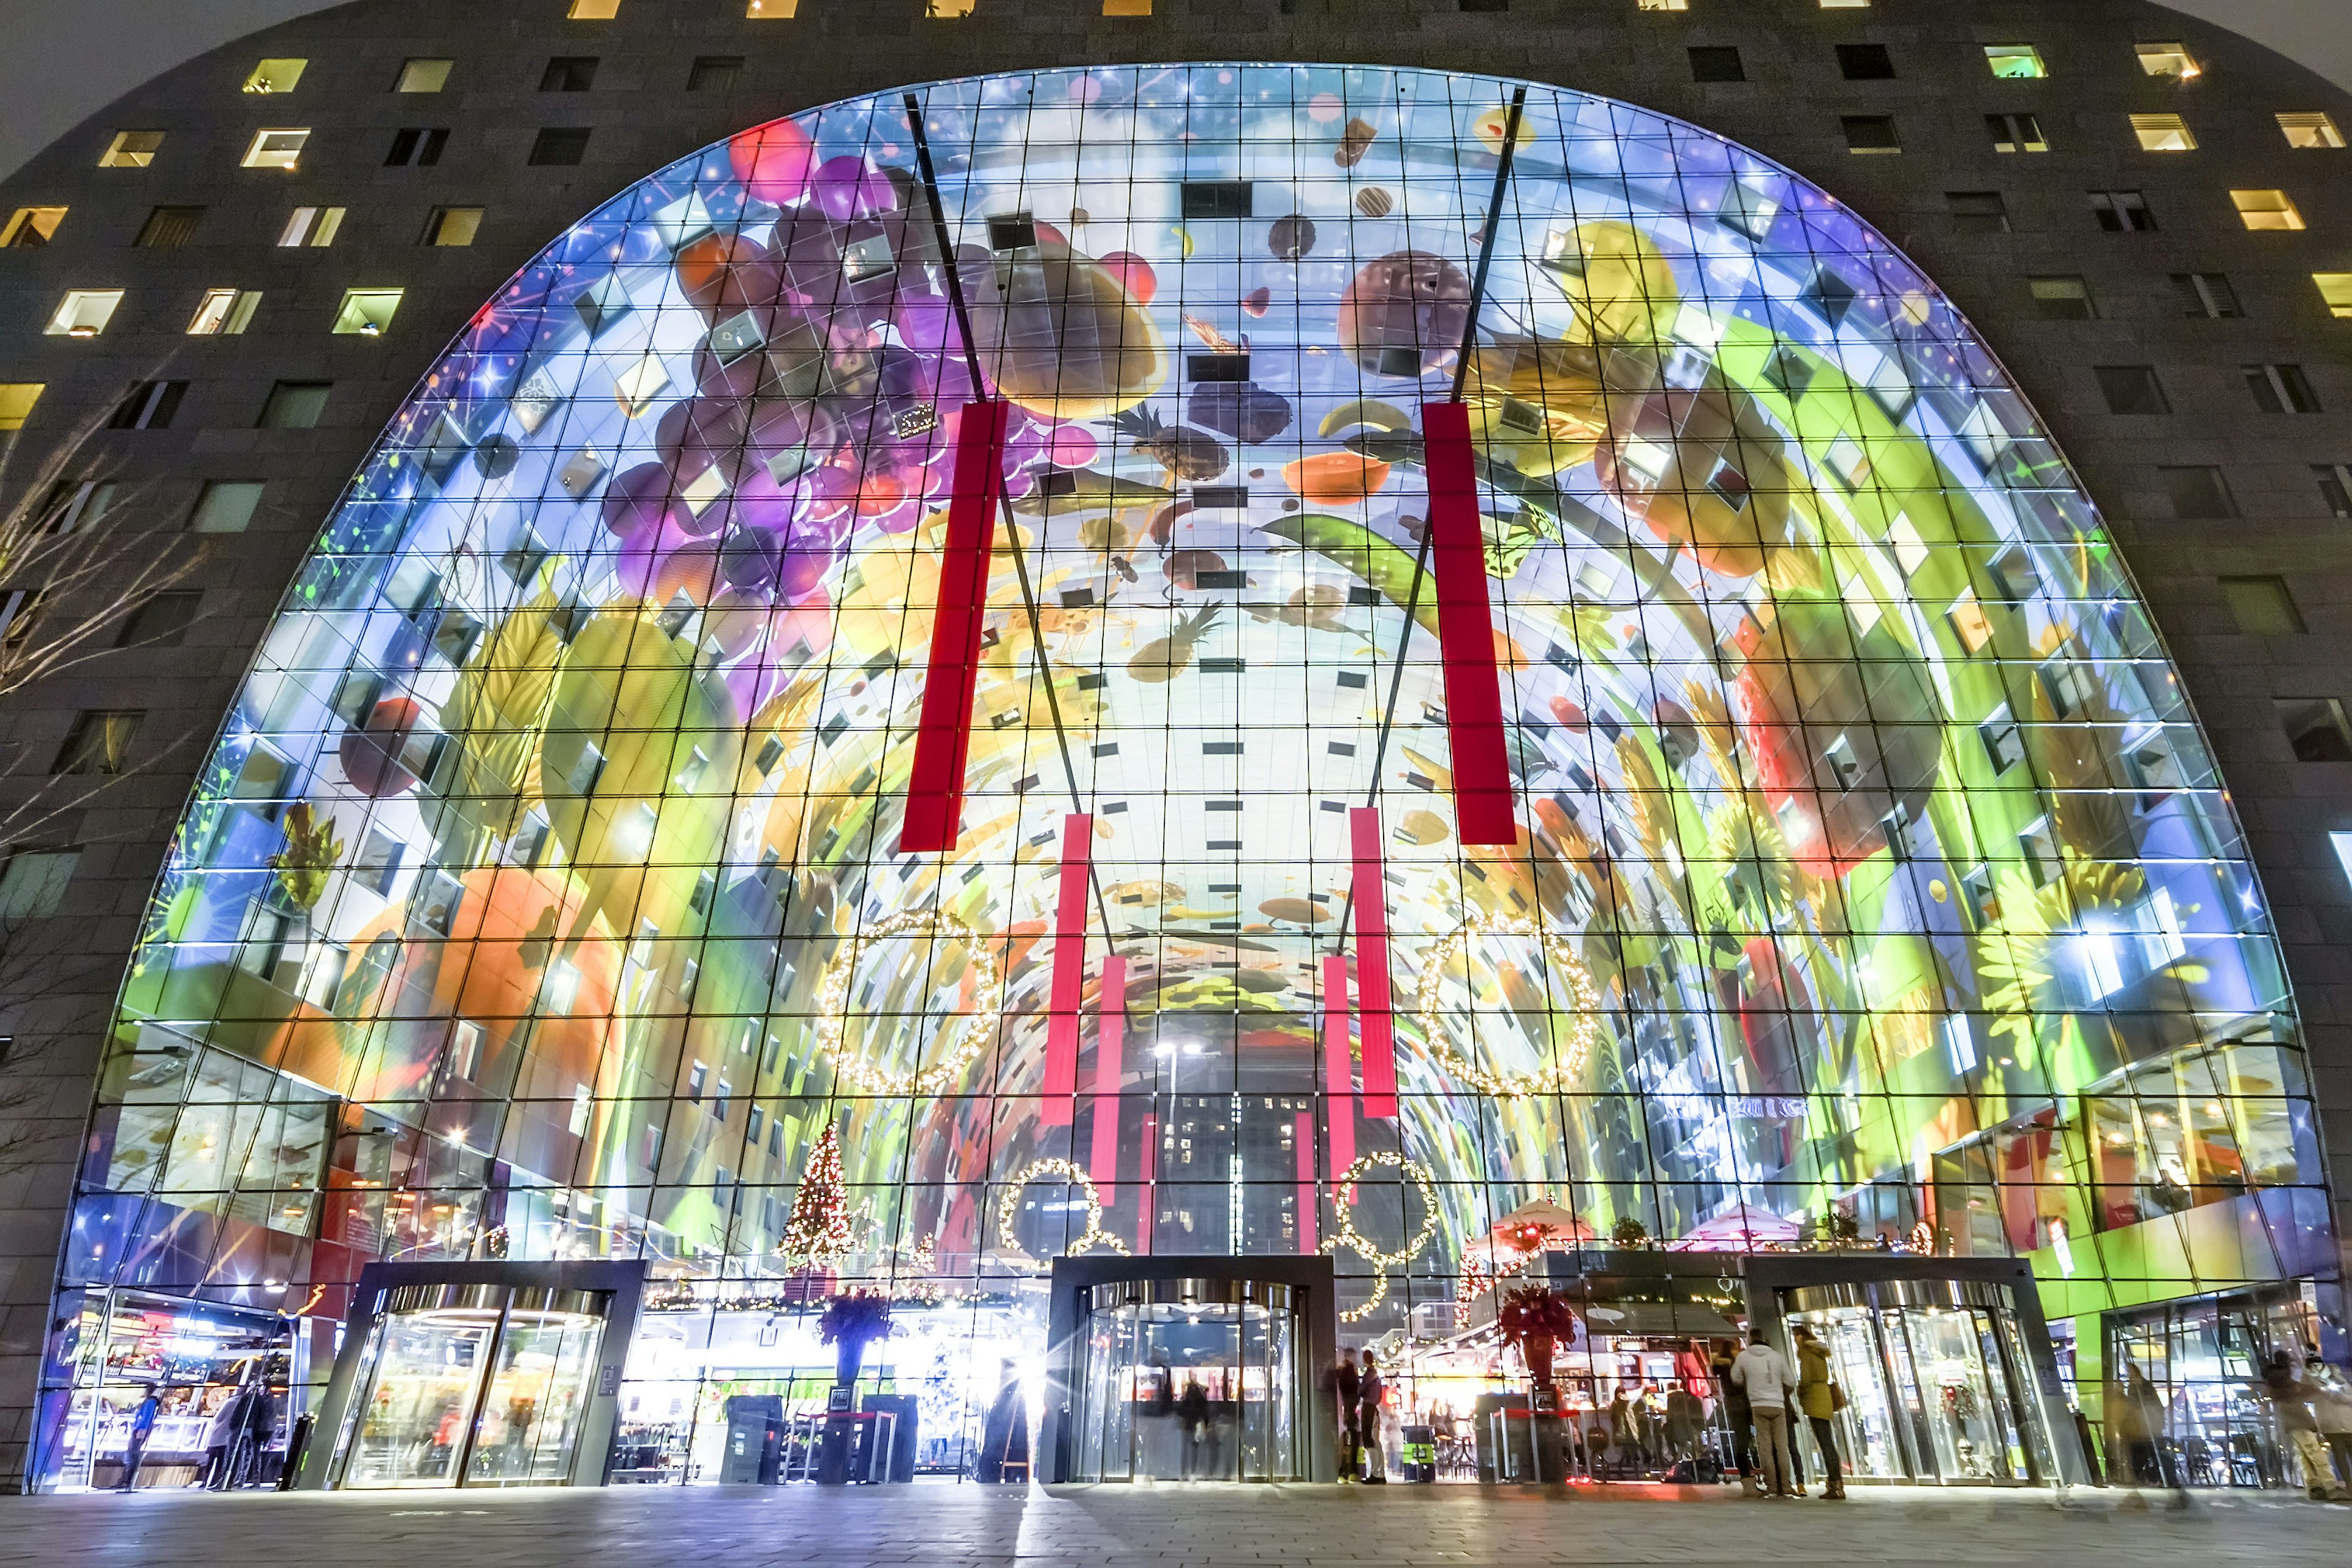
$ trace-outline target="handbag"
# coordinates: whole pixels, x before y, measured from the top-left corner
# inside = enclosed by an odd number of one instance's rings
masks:
[[[1841,1384],[1832,1379],[1829,1384],[1830,1401],[1833,1414],[1846,1408],[1848,1402]]]

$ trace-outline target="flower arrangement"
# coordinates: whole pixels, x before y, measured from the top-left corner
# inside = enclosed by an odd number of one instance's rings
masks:
[[[1504,1340],[1519,1347],[1538,1388],[1551,1386],[1554,1346],[1559,1340],[1574,1336],[1578,1320],[1570,1304],[1544,1286],[1531,1285],[1516,1289],[1507,1293],[1496,1319]]]

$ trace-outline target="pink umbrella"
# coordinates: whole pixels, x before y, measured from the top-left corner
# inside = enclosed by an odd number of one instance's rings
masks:
[[[1680,1251],[1717,1250],[1749,1250],[1760,1245],[1791,1242],[1799,1238],[1800,1229],[1794,1222],[1763,1208],[1742,1205],[1704,1221],[1667,1245],[1667,1249]]]

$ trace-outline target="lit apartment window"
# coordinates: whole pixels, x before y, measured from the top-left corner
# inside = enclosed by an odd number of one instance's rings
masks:
[[[1673,12],[1684,12],[1688,10],[1688,0],[1636,0],[1637,9],[1643,11]]]
[[[741,56],[705,56],[697,58],[690,68],[687,90],[698,92],[730,90],[735,87],[741,76],[746,61]]]
[[[426,94],[441,92],[445,89],[453,63],[451,59],[415,58],[404,62],[394,89],[397,93]]]
[[[1988,45],[1983,47],[1991,75],[2001,79],[2036,79],[2047,77],[2046,67],[2035,46],[2021,44],[2017,45]]]
[[[162,429],[169,426],[189,383],[179,380],[158,380],[134,384],[109,420],[109,429]]]
[[[201,533],[240,533],[247,531],[266,489],[265,481],[245,480],[215,480],[205,483],[188,522],[190,531]]]
[[[2325,502],[2334,516],[2340,519],[2352,519],[2352,464],[2314,464],[2311,468]]]
[[[1997,190],[1969,192],[1946,192],[1948,209],[1956,229],[1977,232],[2009,232],[2011,227],[2004,199]]]
[[[2257,407],[2266,414],[2315,414],[2323,410],[2303,368],[2299,364],[2272,363],[2242,365],[2242,376]]]
[[[2240,631],[2249,635],[2277,636],[2304,634],[2306,628],[2285,580],[2276,575],[2225,576],[2219,579],[2226,605]]]
[[[926,16],[932,18],[960,18],[972,15],[976,7],[977,0],[926,0]]]
[[[2169,414],[2169,406],[2153,366],[2145,365],[2105,365],[2093,367],[2109,412],[2118,415],[2144,416]]]
[[[402,300],[403,290],[396,289],[347,289],[331,331],[334,334],[377,336],[388,329]]]
[[[205,292],[187,327],[188,335],[236,335],[245,331],[261,299],[261,291],[229,289],[213,289]]]
[[[306,68],[308,60],[299,58],[274,58],[260,60],[243,84],[244,92],[257,94],[285,93],[294,90]]]
[[[1102,15],[1106,16],[1150,16],[1152,13],[1151,0],[1103,0]],[[753,4],[758,4],[760,0],[753,0]]]
[[[2089,320],[2095,318],[2096,312],[2086,281],[2079,276],[2040,276],[2027,279],[2037,314],[2044,320]]]
[[[423,243],[429,246],[446,247],[462,247],[474,244],[485,209],[474,206],[444,206],[435,208],[428,220]]]
[[[1871,0],[1819,0],[1819,8],[1828,9],[1868,8]]]
[[[308,129],[266,129],[257,132],[241,162],[247,168],[268,168],[292,171],[297,168],[301,153],[310,132]]]
[[[105,329],[123,299],[123,289],[77,289],[68,291],[45,328],[45,334],[88,338],[97,336]]]
[[[163,142],[164,132],[158,131],[124,131],[116,132],[99,162],[100,167],[146,167],[151,165]]]
[[[2330,116],[2324,112],[2280,112],[2275,118],[2288,144],[2296,149],[2341,149],[2347,145],[2343,135]]]
[[[153,208],[133,242],[136,247],[163,250],[177,249],[192,239],[205,209],[201,206],[158,206]]]
[[[2303,230],[2306,226],[2298,209],[2284,191],[2273,189],[2232,189],[2230,195],[2246,229],[2252,230]]]
[[[1738,47],[1729,46],[1690,47],[1686,51],[1694,82],[1710,83],[1743,82],[1747,81],[1740,52]]]
[[[2198,144],[2180,115],[2168,113],[2135,114],[2128,117],[2140,149],[2154,152],[2183,152],[2194,150]]]
[[[0,247],[33,247],[44,246],[53,237],[68,211],[65,206],[38,206],[17,208],[0,230]]]
[[[2192,79],[2201,74],[2201,68],[2181,44],[2174,43],[2146,43],[2136,46],[2137,58],[2144,72],[2151,77],[2181,80]]]
[[[21,429],[44,389],[45,384],[0,384],[0,434]]]
[[[2152,232],[2158,227],[2142,193],[2131,192],[2087,192],[2088,203],[2100,227],[2110,232]]]
[[[2001,153],[2047,153],[2048,145],[2034,115],[2026,113],[1985,115],[1985,123],[1994,152]]]
[[[294,208],[277,242],[280,247],[322,247],[331,245],[344,216],[345,209],[340,206],[299,206]]]
[[[756,20],[775,19],[793,19],[796,15],[798,0],[748,0],[746,14],[747,19]]]
[[[527,161],[532,166],[575,166],[583,162],[591,133],[587,128],[544,128],[538,132]]]
[[[572,0],[567,15],[570,20],[598,20],[612,19],[617,15],[620,0]]]
[[[450,132],[445,128],[405,128],[397,131],[390,144],[384,163],[386,167],[427,166],[437,164]]]
[[[2239,301],[2226,275],[2219,273],[2184,273],[2170,275],[2186,316],[2213,320],[2235,318],[2242,314]]]
[[[1888,51],[1885,46],[1877,44],[1843,44],[1835,46],[1834,51],[1843,77],[1850,80],[1870,80],[1893,79],[1896,73]]]
[[[2338,319],[2352,319],[2352,272],[2325,272],[2313,274],[2313,279],[2333,316]]]
[[[1850,154],[1889,154],[1901,153],[1901,146],[1895,121],[1892,116],[1843,116],[1841,122]]]
[[[599,65],[599,57],[557,57],[550,59],[543,71],[539,91],[571,92],[591,90]]]

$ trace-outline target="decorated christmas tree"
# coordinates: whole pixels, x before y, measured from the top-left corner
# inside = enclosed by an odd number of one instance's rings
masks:
[[[809,1157],[788,1218],[781,1249],[789,1266],[812,1269],[830,1265],[850,1252],[852,1240],[837,1130],[829,1123]]]

